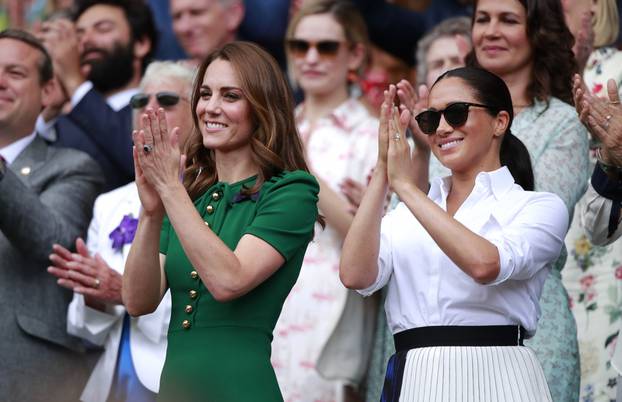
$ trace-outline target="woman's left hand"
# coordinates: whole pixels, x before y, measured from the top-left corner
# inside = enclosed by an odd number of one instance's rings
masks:
[[[410,111],[406,109],[400,112],[397,106],[393,106],[387,113],[388,122],[390,129],[389,143],[387,157],[387,173],[389,185],[393,191],[400,195],[401,190],[406,186],[415,185],[416,179],[415,171],[411,149],[406,137],[406,130],[411,119]]]
[[[180,174],[183,161],[179,146],[179,128],[175,127],[169,132],[165,111],[161,108],[154,112],[151,108],[147,108],[145,112],[141,117],[141,128],[135,136],[135,145],[137,149],[138,162],[144,178],[161,194],[166,187],[180,182]]]

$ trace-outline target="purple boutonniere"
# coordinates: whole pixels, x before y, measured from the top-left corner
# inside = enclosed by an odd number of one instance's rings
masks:
[[[127,214],[129,215],[125,215],[120,223],[109,235],[109,237],[112,241],[112,248],[117,251],[121,251],[125,244],[129,244],[133,241],[137,227],[138,219],[133,218],[132,214]]]
[[[243,194],[241,191],[236,194],[232,197],[231,204],[239,203],[240,202],[249,199],[255,202],[256,202],[259,197],[260,193],[261,192],[257,192],[249,195],[247,194]]]

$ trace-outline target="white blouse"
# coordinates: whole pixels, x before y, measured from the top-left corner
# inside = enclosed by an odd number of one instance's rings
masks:
[[[485,285],[478,283],[464,272],[446,256],[403,202],[382,219],[378,267],[379,271],[375,283],[359,292],[367,296],[389,284],[385,307],[388,323],[393,333],[422,326],[453,325],[522,325],[532,337],[540,314],[538,301],[551,264],[559,255],[568,227],[568,212],[561,198],[551,193],[525,191],[517,185],[506,166],[495,171],[479,173],[471,193],[453,217],[471,230],[494,244],[498,249],[500,257],[500,273],[494,281]],[[428,197],[446,211],[446,201],[451,185],[450,176],[432,182]]]

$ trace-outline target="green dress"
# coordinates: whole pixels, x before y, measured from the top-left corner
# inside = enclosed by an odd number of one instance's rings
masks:
[[[231,184],[220,182],[210,188],[193,203],[206,223],[230,249],[234,250],[243,234],[251,234],[267,242],[284,257],[285,263],[270,277],[247,294],[228,302],[219,302],[214,299],[193,269],[171,224],[165,219],[161,232],[160,250],[166,257],[165,271],[172,298],[172,309],[168,335],[168,347],[160,385],[159,401],[254,402],[283,401],[270,361],[272,332],[286,297],[297,280],[305,251],[313,235],[314,224],[318,215],[317,204],[319,187],[314,177],[304,171],[282,172],[266,181],[257,194],[249,197],[239,193],[243,186],[252,187],[256,176]]]

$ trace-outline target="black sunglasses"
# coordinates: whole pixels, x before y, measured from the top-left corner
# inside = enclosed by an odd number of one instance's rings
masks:
[[[286,41],[289,52],[295,57],[304,57],[310,48],[315,48],[319,55],[325,57],[333,57],[337,54],[342,42],[333,40],[323,40],[315,42],[299,39],[290,39]]]
[[[164,108],[174,106],[180,101],[181,97],[177,94],[173,92],[167,91],[163,91],[155,94],[156,99],[159,105]],[[140,109],[146,106],[149,102],[150,94],[142,93],[137,93],[130,98],[130,104],[133,109]]]
[[[440,122],[441,115],[443,115],[447,123],[454,128],[457,128],[465,124],[468,118],[469,111],[469,107],[479,107],[493,110],[495,109],[487,105],[465,102],[455,102],[450,104],[443,110],[427,110],[418,114],[415,118],[422,132],[428,135],[435,134]]]

